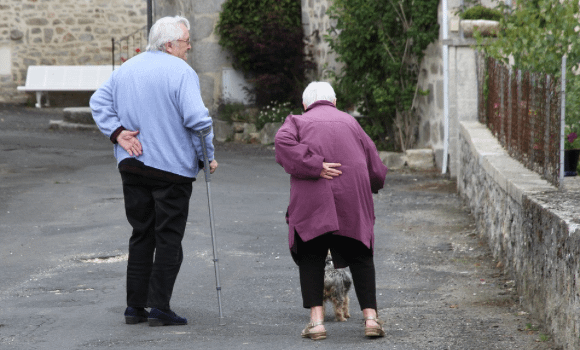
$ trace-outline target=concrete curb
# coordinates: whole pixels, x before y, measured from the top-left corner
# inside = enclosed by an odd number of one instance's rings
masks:
[[[49,129],[58,129],[65,130],[63,129],[82,130],[92,130],[99,131],[98,127],[94,124],[93,125],[76,123],[72,123],[61,120],[50,120],[49,125]]]
[[[63,109],[63,120],[50,120],[49,125],[49,129],[61,129],[84,130],[99,130],[94,121],[90,107],[69,107]]]

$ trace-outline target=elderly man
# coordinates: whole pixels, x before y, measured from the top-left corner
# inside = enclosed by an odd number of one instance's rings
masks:
[[[373,228],[375,219],[372,195],[383,187],[387,170],[380,158],[374,144],[353,117],[336,109],[336,96],[330,84],[322,82],[312,82],[305,90],[303,94],[304,115],[289,115],[275,137],[276,160],[291,176],[290,202],[286,218],[289,225],[289,244],[292,256],[298,265],[304,308],[310,308],[310,322],[302,332],[302,337],[318,340],[326,338],[323,309],[324,270],[327,251],[331,251],[335,267],[350,267],[356,293],[365,321],[365,335],[369,337],[381,337],[385,334],[377,314],[375,272],[373,258],[374,234]]]
[[[195,72],[185,61],[190,47],[189,22],[185,18],[177,16],[161,18],[151,28],[146,52],[131,58],[112,74],[110,79],[95,92],[90,101],[93,117],[100,130],[112,141],[122,181],[126,215],[129,223],[133,228],[129,243],[129,254],[127,270],[127,307],[124,314],[126,323],[133,324],[148,321],[150,326],[187,324],[187,320],[171,311],[170,302],[174,285],[183,259],[182,242],[186,225],[193,182],[203,163],[201,141],[195,132],[205,130],[210,172],[214,172],[218,165],[214,157],[212,121],[200,95],[199,79]],[[144,308],[151,308],[150,313]]]

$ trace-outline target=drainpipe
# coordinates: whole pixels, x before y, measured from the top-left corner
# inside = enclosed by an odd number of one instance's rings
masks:
[[[566,73],[567,57],[565,54],[562,59],[561,76],[561,119],[560,142],[560,167],[559,178],[560,190],[564,190],[564,157],[565,151],[564,147],[565,129],[565,115],[566,93]]]
[[[447,0],[442,0],[442,6],[443,18],[442,22],[443,30],[443,91],[444,129],[444,147],[443,151],[442,174],[446,174],[448,166],[449,136],[449,47],[448,39],[449,35],[448,14],[448,7]]]
[[[153,24],[152,15],[152,0],[147,0],[147,38],[149,37],[149,33],[151,28]]]

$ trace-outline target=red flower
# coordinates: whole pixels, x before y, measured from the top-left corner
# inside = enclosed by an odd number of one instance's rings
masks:
[[[123,57],[120,58],[123,63],[127,61],[127,59]]]
[[[140,53],[142,51],[138,48],[136,48],[135,51],[136,53]]]

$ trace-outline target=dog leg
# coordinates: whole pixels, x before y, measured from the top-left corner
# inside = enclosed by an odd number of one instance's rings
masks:
[[[337,321],[342,322],[346,321],[346,319],[343,314],[344,309],[343,308],[343,302],[338,300],[337,298],[333,298],[332,301],[334,305],[335,316]]]
[[[349,298],[347,294],[346,296],[343,305],[343,313],[345,317],[346,318],[350,318],[351,316],[349,312]]]

